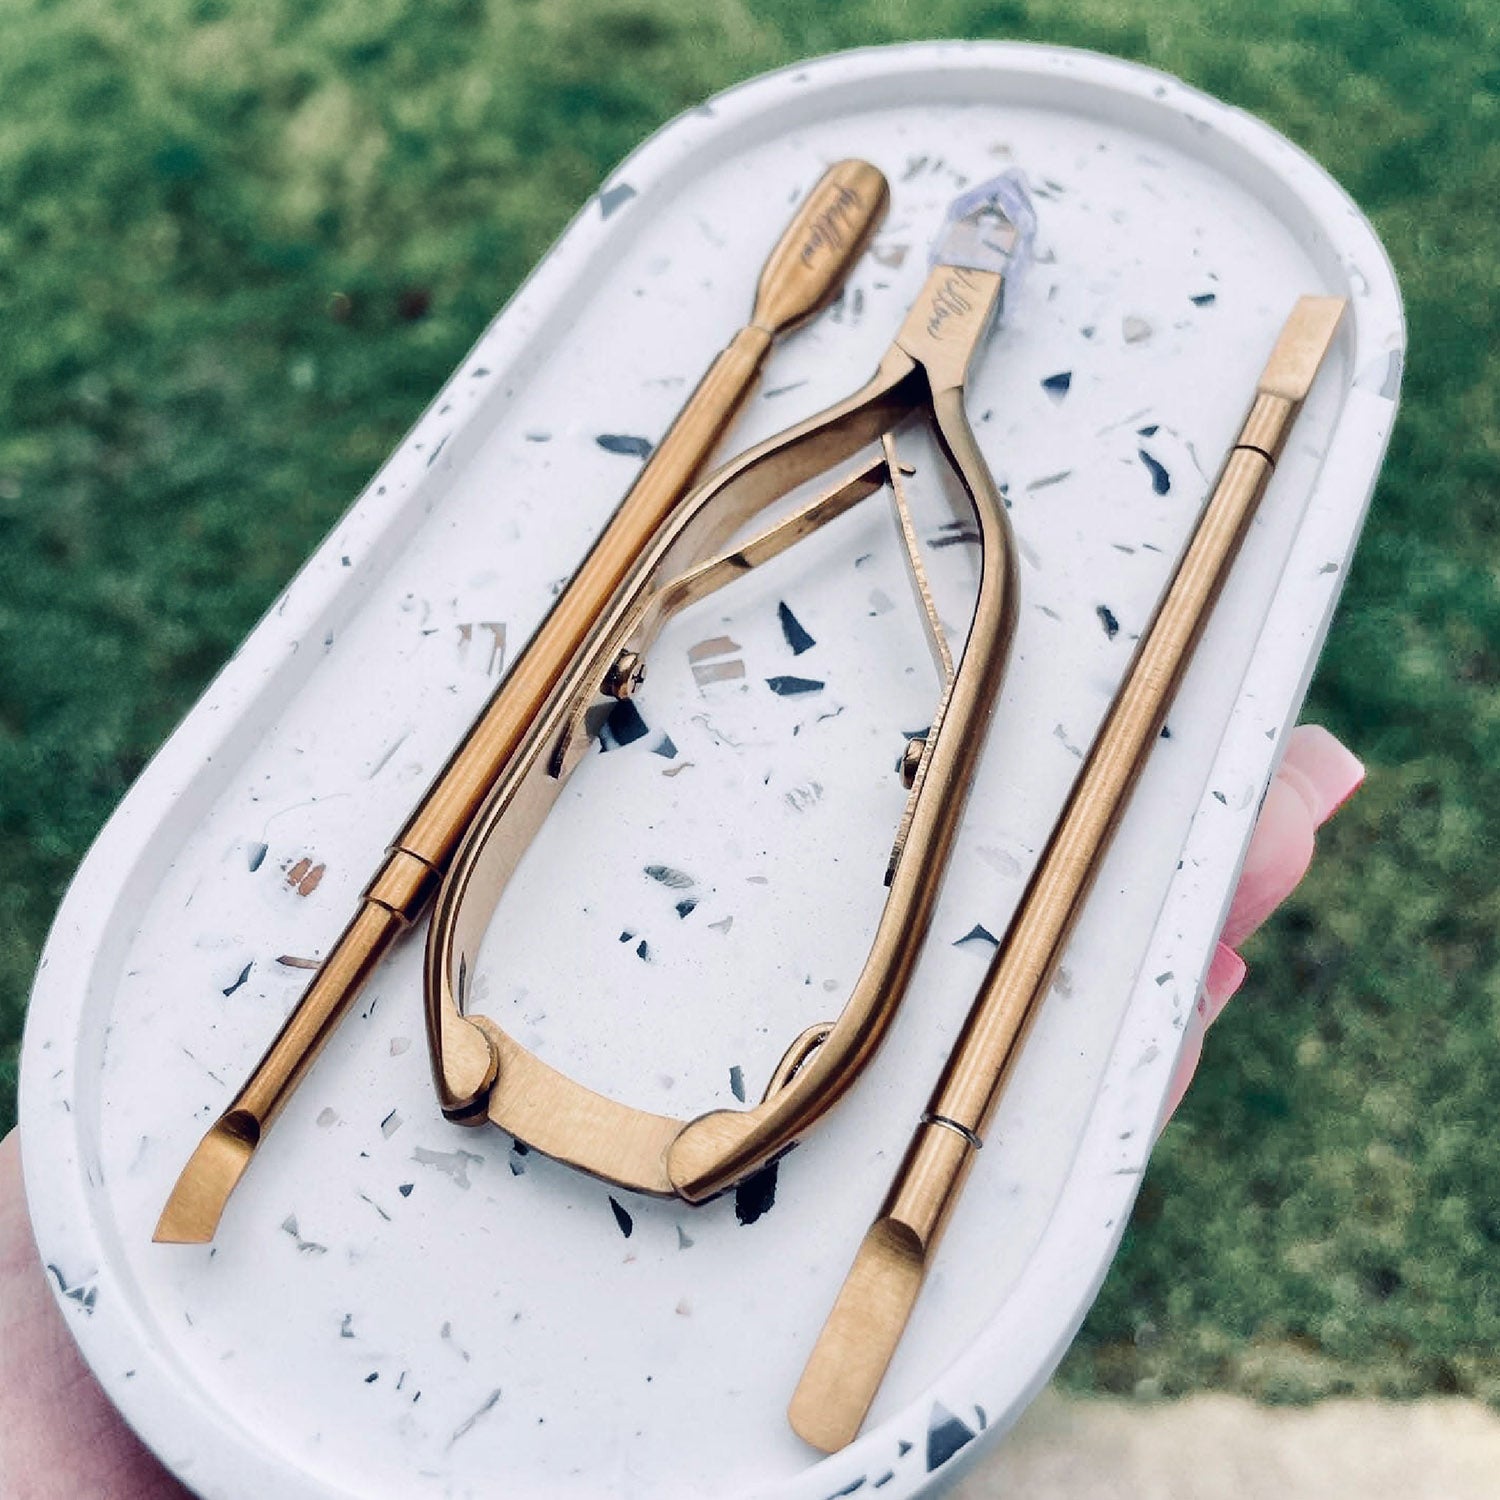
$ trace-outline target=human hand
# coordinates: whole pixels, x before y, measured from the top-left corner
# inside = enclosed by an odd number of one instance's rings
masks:
[[[1257,819],[1238,886],[1186,1034],[1183,1049],[1171,1088],[1164,1124],[1180,1104],[1200,1060],[1204,1036],[1242,983],[1248,969],[1236,950],[1298,885],[1310,865],[1315,845],[1314,832],[1353,795],[1364,779],[1364,766],[1328,731],[1317,725],[1301,725],[1291,731],[1281,765],[1271,783]]]
[[[185,1500],[189,1495],[141,1443],[102,1392],[76,1348],[48,1285],[31,1233],[21,1177],[18,1132],[13,1131],[0,1142],[0,1496],[10,1500]]]

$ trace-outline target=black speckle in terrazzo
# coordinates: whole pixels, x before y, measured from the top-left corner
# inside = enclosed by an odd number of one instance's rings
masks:
[[[624,1237],[628,1239],[632,1235],[634,1226],[633,1219],[630,1213],[611,1195],[608,1200],[618,1226]]]
[[[623,205],[637,195],[637,190],[627,182],[620,181],[601,190],[598,196],[602,219],[606,220]]]
[[[1072,470],[1068,469],[1044,476],[1032,481],[1025,486],[1028,493],[1035,492],[1061,482],[1071,476]]]
[[[1165,724],[1163,724],[1160,735],[1162,739],[1170,740],[1172,737],[1169,727]]]
[[[802,379],[780,386],[765,390],[762,394],[762,399],[773,399],[795,390],[808,383],[806,379]]]
[[[473,1428],[476,1423],[496,1405],[501,1396],[501,1388],[496,1388],[488,1396],[478,1409],[461,1423],[450,1436],[447,1446],[450,1448]],[[413,1403],[420,1398],[421,1392],[419,1391],[413,1396]]]
[[[1108,606],[1101,604],[1096,607],[1096,613],[1102,625],[1108,639],[1114,640],[1119,631],[1119,624],[1117,618]]]
[[[903,1439],[898,1441],[898,1457],[904,1457],[911,1449],[913,1445],[910,1442]]]
[[[830,1493],[825,1500],[839,1500],[844,1497],[854,1494],[866,1484],[866,1476],[860,1476],[839,1489]]]
[[[644,873],[651,879],[671,889],[678,890],[686,890],[694,884],[693,877],[675,868],[663,865],[655,864],[644,867]]]
[[[1205,307],[1213,305],[1216,301],[1216,294],[1210,292],[1191,296],[1190,300],[1195,305],[1199,307]]]
[[[1059,402],[1067,395],[1071,385],[1072,375],[1071,371],[1063,371],[1044,378],[1041,382],[1042,387],[1053,400]]]
[[[698,904],[697,898],[686,898],[676,904],[675,909],[678,916],[683,919],[690,915]]]
[[[340,1329],[340,1337],[343,1339],[352,1339],[356,1337],[352,1329],[352,1313],[345,1313],[343,1317]]]
[[[364,1383],[368,1384],[372,1384],[378,1381],[379,1375],[378,1371],[376,1372],[372,1372],[364,1378]]]
[[[414,1184],[409,1182],[398,1185],[398,1191],[403,1198],[409,1197],[414,1189]]]
[[[1155,435],[1159,429],[1159,424],[1154,423],[1137,429],[1137,435],[1144,437],[1150,437]]]
[[[782,675],[766,679],[767,684],[773,692],[779,696],[797,696],[821,691],[825,685],[824,681],[788,675]]]
[[[412,1159],[419,1164],[431,1167],[449,1177],[459,1189],[468,1190],[471,1185],[468,1172],[470,1166],[482,1166],[485,1159],[482,1155],[465,1150],[461,1148],[445,1152],[418,1146],[413,1149]]]
[[[300,1253],[316,1256],[327,1254],[327,1246],[301,1237],[298,1222],[294,1214],[289,1214],[280,1226],[283,1232],[293,1238]]]
[[[926,1454],[926,1467],[929,1473],[934,1471],[951,1458],[975,1437],[975,1432],[963,1421],[951,1413],[939,1403],[935,1403],[929,1419]]]
[[[983,1431],[987,1426],[987,1414],[984,1407],[976,1404],[974,1408],[979,1430]]]
[[[623,929],[619,935],[619,943],[624,944],[630,942],[635,936],[634,932],[628,929]]]
[[[222,994],[226,997],[232,996],[236,991],[246,983],[253,967],[253,960],[246,963],[235,980],[227,987],[222,990]]]
[[[599,735],[601,753],[624,747],[646,736],[649,730],[639,711],[631,700],[625,699],[618,702],[611,708]]]
[[[691,1236],[687,1233],[679,1223],[676,1227],[679,1251],[692,1248],[695,1242]]]
[[[648,940],[642,939],[637,946],[635,951],[638,958],[646,962],[651,962]]]
[[[533,430],[523,434],[525,442],[541,444],[551,441],[551,433],[543,430]]]
[[[961,545],[982,545],[982,537],[978,530],[960,523],[952,523],[956,529],[949,531],[948,527],[941,528],[950,533],[933,537],[929,542],[929,546],[932,550]]]
[[[894,1478],[895,1470],[887,1470],[880,1476],[872,1481],[872,1488],[878,1489],[891,1481]]]
[[[261,867],[268,850],[268,845],[262,841],[250,847],[248,858],[248,868],[253,874]]]
[[[595,439],[598,446],[611,453],[643,459],[648,458],[653,450],[653,444],[643,436],[624,434],[598,434]]]
[[[742,1227],[754,1224],[775,1204],[779,1161],[773,1161],[739,1183],[735,1189],[735,1215]]]
[[[1212,793],[1213,797],[1222,805],[1227,805],[1227,798],[1224,793],[1215,789]]]
[[[978,942],[998,948],[999,944],[998,938],[980,923],[976,923],[973,928],[958,939],[954,941],[953,946],[961,946],[973,942]]]
[[[45,1267],[57,1280],[61,1295],[77,1303],[87,1315],[92,1315],[97,1299],[97,1286],[86,1286],[82,1283],[70,1287],[64,1275],[56,1264],[48,1262]]]
[[[1164,465],[1143,449],[1138,449],[1138,455],[1150,474],[1154,491],[1159,495],[1166,495],[1170,490],[1170,474]]]
[[[677,748],[670,736],[663,734],[660,740],[653,748],[653,753],[668,759],[675,759],[679,753]]]
[[[729,1078],[731,1090],[735,1098],[742,1103],[746,1101],[746,1096],[742,1066],[736,1064],[731,1066],[729,1072]]]
[[[778,616],[785,639],[794,655],[799,655],[816,645],[816,641],[800,622],[785,602],[779,602],[777,608]]]
[[[1174,971],[1168,970],[1158,974],[1155,978],[1155,982],[1159,988],[1172,980],[1174,976]]]

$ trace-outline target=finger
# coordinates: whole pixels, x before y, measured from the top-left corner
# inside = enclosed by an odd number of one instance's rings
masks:
[[[1242,985],[1247,972],[1247,965],[1240,955],[1221,940],[1217,946],[1206,977],[1200,1002],[1206,1026],[1212,1025],[1232,997]]]
[[[1302,794],[1278,775],[1267,791],[1247,852],[1239,881],[1220,940],[1231,947],[1237,947],[1266,920],[1303,878],[1313,856],[1315,821]]]
[[[1365,766],[1335,737],[1320,725],[1299,725],[1291,732],[1278,775],[1295,787],[1307,804],[1315,824],[1321,826],[1354,794],[1365,778]]]
[[[1315,830],[1356,791],[1364,777],[1364,766],[1333,736],[1319,725],[1301,725],[1291,731],[1281,765],[1268,790],[1251,839],[1241,877],[1222,936],[1224,942],[1236,948],[1267,919],[1303,878],[1313,855]]]
[[[1247,972],[1245,962],[1235,950],[1275,909],[1303,878],[1313,856],[1315,830],[1356,792],[1366,775],[1362,763],[1323,726],[1299,725],[1289,735],[1281,764],[1263,802],[1231,907],[1195,1009],[1189,1019],[1162,1123],[1170,1120],[1190,1084],[1200,1060],[1206,1032],[1241,985]]]
[[[110,1500],[190,1500],[187,1493],[142,1445],[108,1401],[84,1363],[56,1305],[32,1237],[21,1178],[18,1131],[0,1141],[0,1495],[37,1500],[74,1500],[81,1495]]]
[[[1197,1002],[1187,1024],[1182,1048],[1168,1093],[1168,1104],[1163,1116],[1163,1126],[1172,1117],[1189,1087],[1201,1057],[1205,1033],[1242,983],[1247,971],[1244,959],[1221,941],[1217,946]]]

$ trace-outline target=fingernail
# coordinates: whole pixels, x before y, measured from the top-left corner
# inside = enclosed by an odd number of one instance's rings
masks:
[[[1296,790],[1306,803],[1316,826],[1326,821],[1354,794],[1365,778],[1366,770],[1361,761],[1329,731],[1318,725],[1299,725],[1291,732],[1278,775]]]
[[[1206,1000],[1205,1021],[1209,1026],[1217,1019],[1229,1001],[1241,986],[1248,971],[1247,964],[1238,952],[1221,941],[1217,945],[1204,982],[1204,993]]]

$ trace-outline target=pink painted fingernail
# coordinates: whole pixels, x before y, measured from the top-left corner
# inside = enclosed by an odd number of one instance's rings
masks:
[[[1204,984],[1205,1008],[1205,1023],[1211,1026],[1242,984],[1247,973],[1247,965],[1239,953],[1222,941],[1217,944]]]
[[[1365,778],[1365,767],[1340,741],[1322,726],[1308,724],[1295,727],[1289,737],[1278,777],[1292,786],[1305,801],[1316,826],[1321,825],[1353,795]]]

